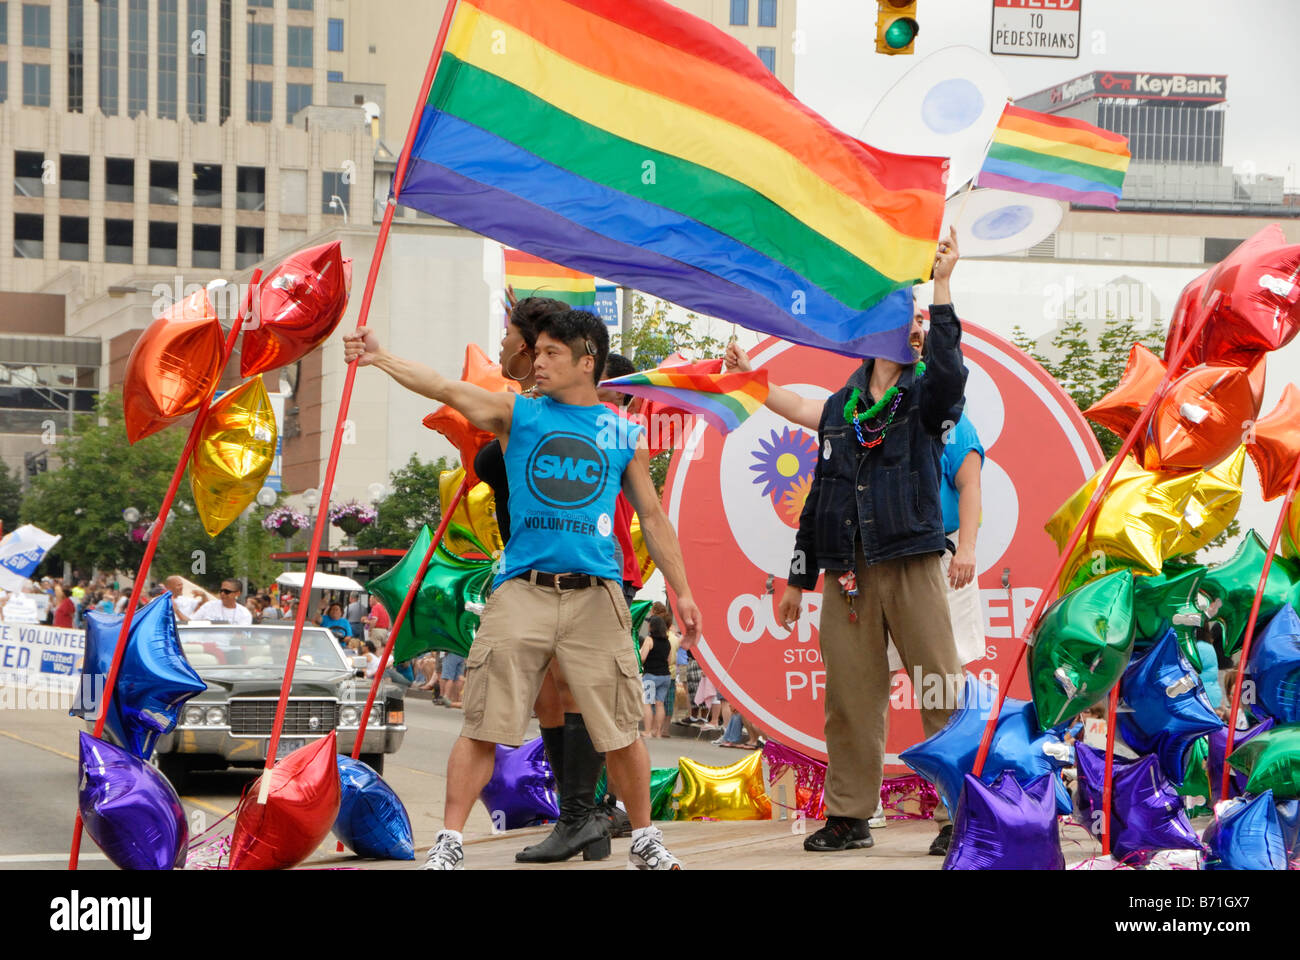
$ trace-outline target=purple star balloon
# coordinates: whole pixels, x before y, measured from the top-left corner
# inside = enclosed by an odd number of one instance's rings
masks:
[[[1209,734],[1208,774],[1213,803],[1225,798],[1219,796],[1222,781],[1224,757],[1227,744],[1227,728],[1225,726]],[[1237,733],[1234,739],[1234,750],[1258,735],[1272,728],[1274,724],[1273,718],[1268,718],[1246,731]],[[1245,794],[1248,775],[1233,769],[1229,783],[1229,799]]]
[[[943,866],[944,870],[1063,870],[1065,864],[1060,842],[1052,775],[1044,775],[1031,780],[1023,789],[1012,775],[1004,773],[989,785],[967,773],[958,803],[950,849]]]
[[[494,774],[480,796],[497,829],[515,829],[558,819],[559,813],[555,778],[545,754],[543,742],[540,737],[515,748],[497,745]]]
[[[111,701],[105,727],[117,741],[142,760],[149,757],[159,736],[174,730],[182,708],[189,699],[206,689],[206,685],[185,657],[177,633],[170,592],[146,604],[134,617]],[[88,613],[81,691],[96,691],[95,701],[72,708],[72,716],[94,717],[99,709],[98,694],[107,677],[124,618],[122,614],[104,614],[92,611]]]
[[[1251,705],[1252,714],[1275,719],[1279,723],[1300,723],[1300,619],[1290,604],[1282,607],[1252,644],[1246,678],[1254,684],[1254,701]]]
[[[1186,769],[1186,751],[1194,740],[1223,727],[1223,723],[1210,705],[1199,677],[1179,649],[1175,633],[1171,629],[1141,658],[1133,661],[1125,670],[1120,683],[1121,710],[1119,714],[1119,731],[1125,740],[1138,754],[1155,754],[1166,777],[1174,784],[1182,785]]]
[[[1163,774],[1155,756],[1149,755],[1133,760],[1115,757],[1112,790],[1112,853],[1119,860],[1132,861],[1145,852],[1172,849],[1201,849],[1201,845],[1186,815],[1182,798]],[[1081,823],[1096,836],[1100,836],[1103,828],[1104,753],[1081,743],[1076,745]]]
[[[80,763],[79,808],[86,831],[112,863],[124,870],[168,870],[185,866],[189,830],[185,812],[172,785],[153,767],[119,747],[81,732],[80,737]]]
[[[1241,798],[1229,801],[1227,806],[1218,813],[1215,820],[1204,832],[1204,840],[1210,851],[1205,864],[1205,870],[1287,870],[1288,864],[1283,836],[1271,789],[1251,799]]]

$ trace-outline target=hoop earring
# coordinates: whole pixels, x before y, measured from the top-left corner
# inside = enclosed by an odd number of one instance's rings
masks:
[[[505,375],[516,382],[522,382],[532,376],[534,367],[533,360],[531,356],[521,352],[510,357],[502,368]],[[522,376],[515,376],[511,371],[511,364],[518,356],[525,356],[529,363],[529,370]]]

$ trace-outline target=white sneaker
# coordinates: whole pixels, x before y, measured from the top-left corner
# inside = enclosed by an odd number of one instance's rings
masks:
[[[636,831],[629,852],[628,869],[647,870],[682,870],[682,864],[668,851],[663,842],[663,834],[657,827],[647,827],[644,832]]]
[[[878,804],[876,811],[868,820],[868,825],[870,829],[881,829],[886,827],[888,822],[887,818],[883,810],[883,804]]]
[[[433,845],[428,852],[425,862],[419,869],[426,870],[463,870],[463,852],[462,843],[456,834],[445,830],[439,832]]]

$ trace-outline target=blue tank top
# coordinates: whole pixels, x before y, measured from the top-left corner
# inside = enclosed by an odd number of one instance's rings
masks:
[[[545,397],[538,399],[516,397],[505,461],[509,485],[510,539],[505,548],[497,585],[531,569],[549,573],[585,573],[606,579],[621,580],[622,572],[617,556],[613,532],[616,503],[625,469],[634,456],[643,428],[617,415],[604,405],[578,406],[560,403]]]

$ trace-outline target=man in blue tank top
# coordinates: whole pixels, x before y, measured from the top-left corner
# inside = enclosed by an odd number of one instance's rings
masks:
[[[649,756],[638,734],[642,691],[613,533],[617,494],[622,490],[640,517],[649,552],[677,596],[678,614],[685,628],[684,649],[699,637],[700,615],[691,595],[676,534],[663,511],[650,478],[643,429],[611,412],[597,397],[597,384],[609,350],[605,323],[581,310],[539,318],[534,365],[538,399],[487,391],[384,351],[373,332],[364,328],[345,338],[346,361],[378,367],[410,390],[456,408],[474,425],[497,435],[504,451],[510,494],[511,534],[496,583],[468,656],[463,699],[465,722],[448,762],[444,824],[423,866],[427,869],[459,869],[463,864],[462,833],[469,812],[494,771],[495,744],[521,745],[540,685],[552,658],[558,662],[577,701],[596,750],[605,752],[611,778],[618,783],[634,829],[628,864],[641,869],[680,869],[650,819]],[[558,825],[569,845],[590,860],[609,856],[611,841],[588,807],[579,818]]]

